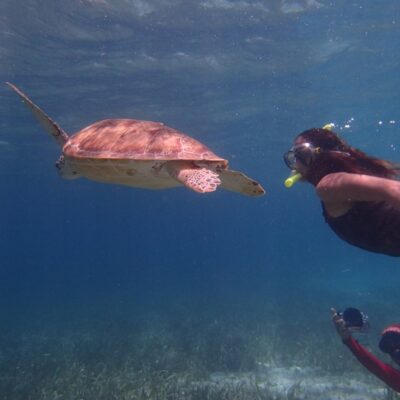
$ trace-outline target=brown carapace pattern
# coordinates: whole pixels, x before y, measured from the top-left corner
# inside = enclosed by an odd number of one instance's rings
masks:
[[[63,150],[65,156],[79,158],[96,158],[111,159],[132,158],[138,160],[193,160],[224,161],[203,144],[179,131],[158,122],[136,120],[132,119],[107,119],[95,123],[74,134],[66,144]]]

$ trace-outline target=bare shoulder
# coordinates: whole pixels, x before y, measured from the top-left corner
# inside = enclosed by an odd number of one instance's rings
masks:
[[[317,186],[317,190],[325,191],[327,190],[331,190],[348,189],[352,187],[364,187],[366,186],[375,185],[379,182],[388,181],[392,180],[366,175],[358,174],[342,172],[328,174],[323,177]]]
[[[400,181],[372,176],[359,174],[345,173],[341,172],[326,175],[319,183],[316,188],[317,194],[329,209],[337,207],[344,209],[346,208],[345,204],[347,203],[347,210],[351,207],[351,203],[358,201],[387,201],[400,210]]]

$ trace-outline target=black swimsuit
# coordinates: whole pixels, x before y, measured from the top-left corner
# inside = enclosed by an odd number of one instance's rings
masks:
[[[340,238],[353,245],[372,252],[383,253],[392,256],[400,256],[400,211],[395,209],[391,205],[386,202],[356,202],[348,212],[341,216],[336,218],[329,216],[322,202],[324,219]]]

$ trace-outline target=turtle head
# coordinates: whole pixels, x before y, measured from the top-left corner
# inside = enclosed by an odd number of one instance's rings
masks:
[[[56,162],[56,167],[60,176],[66,179],[70,179],[70,180],[78,178],[80,176],[70,165],[65,159],[66,158],[62,155]]]

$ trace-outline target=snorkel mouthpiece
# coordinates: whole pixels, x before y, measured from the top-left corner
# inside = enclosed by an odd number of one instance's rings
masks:
[[[290,188],[298,181],[302,178],[302,175],[300,173],[296,172],[293,174],[285,180],[284,184],[286,188]]]

